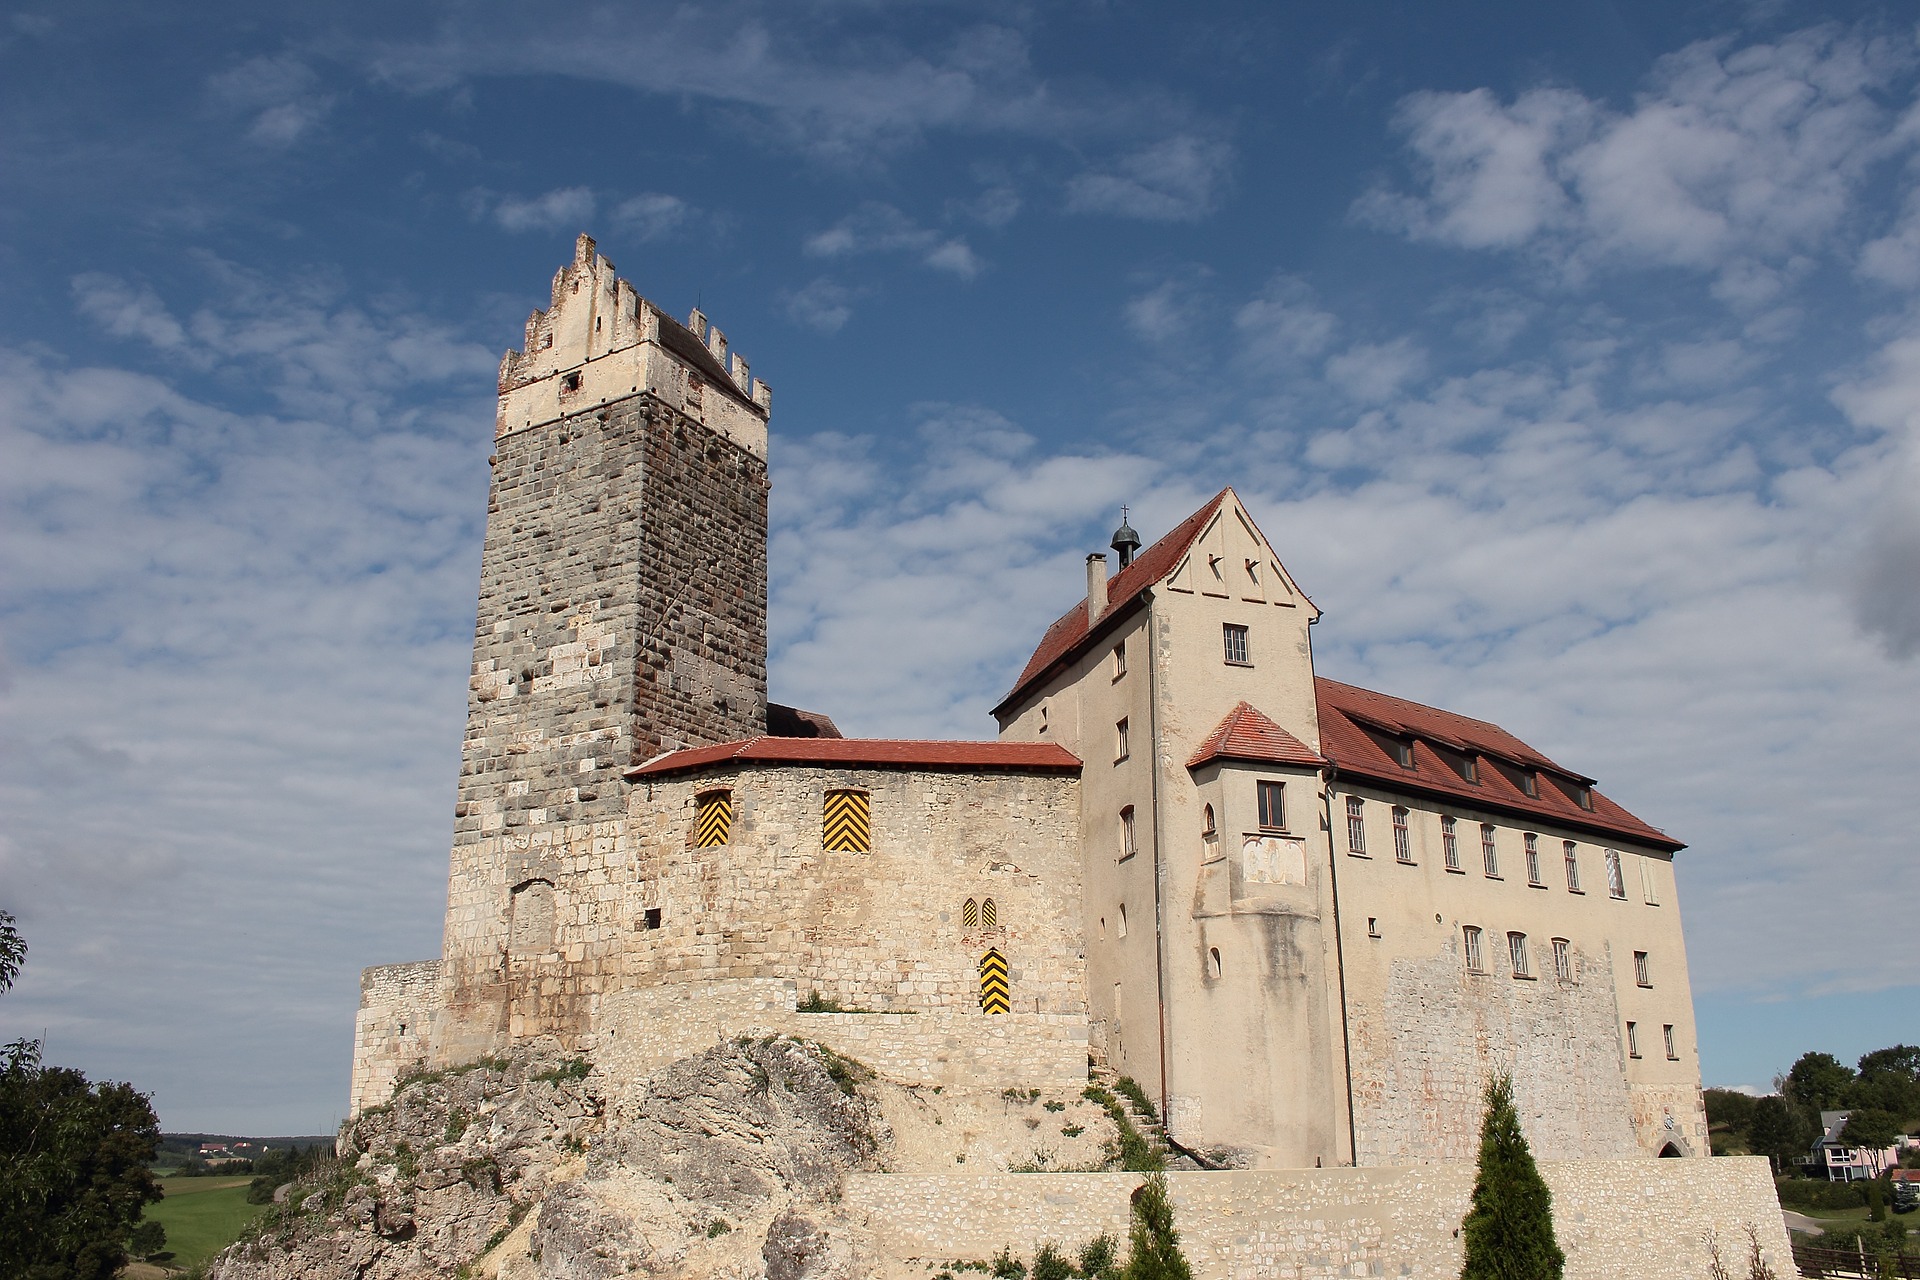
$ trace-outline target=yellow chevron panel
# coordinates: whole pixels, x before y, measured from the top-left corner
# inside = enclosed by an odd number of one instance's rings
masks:
[[[871,852],[870,800],[866,792],[849,790],[827,791],[823,814],[823,846],[827,851]]]
[[[1010,1004],[1007,960],[996,948],[985,953],[979,963],[980,989],[980,1002],[982,1010],[989,1015],[1009,1013]]]
[[[733,811],[731,792],[719,791],[699,796],[695,828],[695,847],[713,847],[728,844]]]

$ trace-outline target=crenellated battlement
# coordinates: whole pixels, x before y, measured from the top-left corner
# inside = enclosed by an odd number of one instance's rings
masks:
[[[726,336],[696,308],[684,325],[636,292],[585,233],[577,238],[574,260],[554,274],[549,308],[532,312],[526,322],[523,349],[505,352],[500,367],[496,437],[538,426],[645,391],[764,459],[772,390],[752,375],[747,361],[729,350]]]

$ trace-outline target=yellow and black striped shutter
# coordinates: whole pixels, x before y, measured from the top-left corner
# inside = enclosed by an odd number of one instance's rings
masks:
[[[968,897],[964,902],[962,914],[963,926],[970,929],[977,926],[979,919],[979,912],[976,900]]]
[[[980,1002],[982,1010],[988,1015],[1009,1013],[1009,990],[1007,961],[999,950],[991,949],[984,954],[979,962]]]
[[[981,923],[983,927],[992,928],[997,926],[998,922],[997,906],[994,899],[986,898],[981,905]]]
[[[835,790],[826,793],[823,814],[823,845],[826,850],[865,853],[872,851],[869,793],[855,790]]]
[[[706,793],[698,796],[694,845],[701,848],[719,846],[728,844],[733,813],[731,791],[720,790]]]

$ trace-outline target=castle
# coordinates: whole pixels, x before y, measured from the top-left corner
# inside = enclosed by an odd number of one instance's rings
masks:
[[[1682,845],[1605,798],[1591,780],[1491,724],[1314,676],[1311,635],[1319,614],[1231,488],[1148,546],[1123,522],[1108,559],[1089,555],[1084,591],[1047,631],[995,712],[995,741],[848,740],[823,716],[769,702],[767,680],[768,389],[697,310],[684,326],[639,296],[585,236],[501,368],[499,408],[442,957],[366,970],[357,1022],[351,1108],[382,1101],[399,1074],[542,1039],[633,1079],[724,1037],[786,1030],[827,1044],[906,1085],[1080,1088],[1093,1060],[1136,1079],[1161,1107],[1173,1142],[1243,1168],[1406,1166],[1472,1159],[1486,1077],[1510,1070],[1529,1137],[1544,1160],[1708,1154],[1673,858]]]

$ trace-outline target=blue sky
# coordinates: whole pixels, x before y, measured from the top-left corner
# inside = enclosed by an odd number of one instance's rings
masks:
[[[1315,637],[1320,672],[1499,721],[1689,844],[1679,871],[1707,1083],[1762,1085],[1808,1047],[1848,1056],[1920,1035],[1913,787],[1920,714],[1920,36],[1903,6],[1814,4],[895,5],[19,5],[0,30],[0,897],[34,946],[23,982],[0,1003],[0,1035],[45,1034],[51,1059],[150,1088],[170,1129],[324,1132],[343,1112],[359,967],[436,954],[484,507],[495,365],[582,229],[667,311],[703,306],[774,389],[773,686],[859,735],[988,736],[990,707],[1129,502],[1149,539],[1231,482],[1326,616]]]

